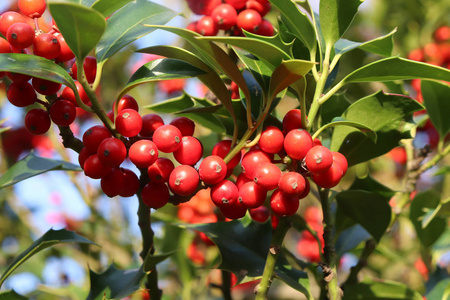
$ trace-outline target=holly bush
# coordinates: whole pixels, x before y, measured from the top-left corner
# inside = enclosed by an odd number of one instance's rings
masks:
[[[183,2],[187,28],[167,25],[182,12],[147,0],[20,0],[0,16],[0,69],[5,95],[2,106],[6,110],[15,107],[23,126],[1,128],[2,152],[0,181],[3,231],[1,286],[8,286],[0,295],[6,299],[214,299],[287,299],[435,299],[449,297],[448,262],[449,241],[448,218],[448,174],[450,90],[450,32],[447,2],[428,4],[411,21],[412,33],[399,26],[400,40],[387,23],[404,20],[395,14],[402,2],[380,1],[374,19],[385,21],[367,25],[359,12],[362,1],[321,0],[316,11],[309,1],[271,0],[188,0]],[[59,185],[44,176],[64,170],[66,181],[61,197],[80,194],[91,215],[81,220],[60,214],[59,229],[49,228],[43,236],[31,222],[34,209],[17,203],[23,193],[18,187],[25,182],[44,177],[38,184],[52,190]],[[39,275],[48,257],[71,257],[88,269],[89,276],[78,285],[69,276],[69,264],[62,265],[63,283],[42,285],[22,295],[13,290],[12,277],[23,269]],[[137,49],[134,42],[157,30],[177,36],[177,45],[152,45]],[[123,213],[131,207],[137,210],[137,221]],[[129,229],[138,224],[140,235],[134,236]],[[7,247],[13,235],[16,248]],[[413,15],[411,4],[403,13]],[[31,198],[39,199],[38,187]],[[137,55],[142,58],[130,68]]]

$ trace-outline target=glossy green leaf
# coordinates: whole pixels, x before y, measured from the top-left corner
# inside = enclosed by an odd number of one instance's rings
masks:
[[[414,125],[412,118],[413,112],[423,109],[422,105],[410,98],[402,95],[385,94],[381,91],[361,99],[349,106],[342,116],[347,120],[356,122],[367,126],[373,130],[377,135],[377,143],[374,143],[367,135],[360,133],[358,129],[347,126],[336,126],[333,133],[330,148],[333,151],[338,151],[345,155],[350,166],[366,161],[386,153],[398,145],[400,140],[406,138],[411,138],[410,132]]]
[[[268,42],[258,39],[247,37],[203,37],[199,39],[223,43],[241,48],[256,56],[260,59],[274,68],[278,66],[283,60],[287,60],[291,59],[290,55],[281,49],[274,45]]]
[[[17,293],[13,290],[6,290],[8,291],[4,291],[0,292],[0,300],[28,300],[29,298],[23,296]]]
[[[36,156],[33,152],[27,155],[27,156],[16,163],[5,172],[0,178],[0,189],[10,186],[16,183],[21,181],[41,174],[50,171],[81,171],[80,167],[74,164],[68,162],[46,158]]]
[[[344,254],[356,248],[360,244],[365,241],[371,238],[371,236],[361,225],[357,224],[350,227],[340,232],[335,245],[336,251],[337,256],[340,257]]]
[[[155,112],[160,113],[172,113],[181,111],[185,109],[190,108],[194,106],[194,98],[186,94],[181,95],[181,96],[157,103],[146,106],[143,108],[149,109]]]
[[[356,42],[345,39],[340,39],[334,44],[335,50],[335,55],[342,55],[353,50],[358,48],[372,53],[377,54],[384,56],[391,56],[394,47],[393,36],[396,31],[396,28],[388,34],[365,42]]]
[[[364,0],[321,0],[319,8],[320,21],[322,32],[324,39],[327,44],[332,45],[342,37],[350,25],[354,18],[358,10],[358,8]]]
[[[154,31],[156,29],[145,25],[161,25],[166,24],[178,14],[164,6],[145,0],[138,0],[129,3],[110,17],[107,21],[108,25],[104,34],[97,46],[95,50],[98,64],[105,61],[124,47],[136,40]]]
[[[243,75],[246,81],[247,86],[248,86],[251,97],[250,101],[252,118],[257,119],[261,112],[263,108],[263,100],[264,94],[259,84],[250,72],[244,70]],[[248,110],[247,104],[247,100],[243,94],[242,94],[240,98],[243,105],[246,110]]]
[[[90,6],[94,9],[100,12],[105,18],[109,16],[116,11],[133,0],[92,0],[93,2]]]
[[[390,198],[394,196],[396,192],[386,186],[375,180],[372,176],[369,175],[363,178],[357,177],[356,177],[353,183],[350,187],[349,190],[363,190],[378,194],[388,198]]]
[[[308,49],[311,50],[313,49],[316,43],[316,35],[314,27],[311,21],[306,14],[302,12],[294,1],[290,0],[270,0],[271,4],[279,10],[281,14],[281,19],[284,24],[292,34],[299,38]]]
[[[273,71],[270,82],[269,91],[269,99],[274,99],[276,95],[307,74],[311,70],[314,65],[314,63],[307,61],[293,59],[288,61],[284,61]]]
[[[440,137],[443,138],[450,132],[450,118],[448,117],[448,113],[450,110],[450,85],[443,83],[434,81],[422,80],[421,85],[421,89],[425,106],[430,119],[436,129],[439,133]]]
[[[379,280],[375,281],[369,280],[365,280],[359,283],[346,285],[344,292],[344,299],[353,299],[376,300],[422,300],[422,296],[417,292],[410,288],[404,284],[392,281],[384,280]]]
[[[72,231],[68,231],[64,229],[56,230],[51,229],[38,239],[29,247],[13,260],[5,271],[2,275],[0,279],[0,287],[7,277],[16,269],[23,263],[35,254],[46,248],[53,246],[57,244],[66,243],[74,243],[91,244],[96,245],[95,243],[83,237]]]
[[[255,79],[258,83],[262,90],[267,93],[269,88],[270,80],[271,75],[273,70],[272,70],[264,63],[255,56],[237,48],[234,48],[234,50],[238,56],[241,61],[252,74]]]
[[[245,36],[251,38],[263,41],[268,43],[280,49],[284,52],[289,55],[292,53],[292,49],[294,41],[293,36],[290,37],[292,38],[288,41],[290,42],[285,42],[282,38],[280,32],[277,32],[275,35],[271,36],[264,36],[252,33],[244,30],[243,32]]]
[[[342,94],[335,94],[327,101],[321,106],[321,112],[322,124],[330,123],[332,119],[343,114],[346,109],[351,105],[351,101],[346,97],[345,93],[340,93]]]
[[[149,272],[155,269],[156,265],[161,262],[167,259],[171,256],[176,252],[176,250],[174,251],[169,251],[171,252],[155,255],[148,254],[144,260],[143,269],[144,272]]]
[[[119,93],[118,100],[129,91],[139,85],[146,83],[164,80],[186,78],[194,77],[205,73],[204,71],[184,61],[170,58],[166,58],[162,59],[158,59],[145,64],[138,69],[132,76],[123,90]]]
[[[442,218],[436,217],[429,221],[425,229],[422,224],[422,220],[426,214],[426,209],[435,209],[439,205],[440,201],[440,195],[435,192],[431,190],[417,193],[413,200],[411,204],[410,213],[410,218],[416,230],[417,235],[421,243],[426,247],[428,247],[438,240],[438,239],[444,232],[446,228],[447,224],[446,219]]]
[[[94,9],[68,1],[54,0],[48,3],[49,10],[59,30],[64,37],[67,44],[78,59],[84,59],[95,47],[101,38],[106,28],[106,22],[104,16],[99,12]]]
[[[130,295],[140,289],[141,282],[145,275],[145,273],[142,269],[126,270],[117,269],[113,263],[102,273],[96,273],[90,270],[90,276],[91,288],[86,300],[91,300],[96,299],[96,297],[105,293],[109,299],[121,299]]]
[[[54,63],[54,62],[39,56],[16,53],[9,54],[0,54],[0,71],[6,71],[24,74],[60,83],[75,89],[74,81],[65,69]]]
[[[319,133],[328,128],[334,127],[337,126],[347,126],[352,127],[358,129],[375,143],[377,142],[377,135],[369,126],[362,124],[358,122],[348,120],[342,117],[336,117],[330,122],[319,128],[315,134],[315,135]]]
[[[352,219],[366,229],[372,236],[375,240],[379,241],[385,232],[390,223],[391,217],[391,209],[388,202],[390,198],[379,194],[361,190],[347,190],[337,194],[336,197],[339,208],[344,214]]]
[[[342,82],[344,84],[349,83],[378,81],[382,82],[386,81],[415,79],[417,78],[450,81],[450,70],[421,62],[414,61],[399,57],[391,57],[382,59],[366,65],[354,71],[345,77]]]

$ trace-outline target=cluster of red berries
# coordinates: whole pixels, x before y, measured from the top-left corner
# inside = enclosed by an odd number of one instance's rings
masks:
[[[187,28],[205,36],[214,36],[218,34],[219,30],[224,30],[230,35],[238,36],[242,34],[242,30],[265,36],[272,36],[274,33],[274,26],[264,17],[271,9],[271,3],[267,0],[187,0],[189,8],[197,15],[204,15],[200,19],[189,24]]]

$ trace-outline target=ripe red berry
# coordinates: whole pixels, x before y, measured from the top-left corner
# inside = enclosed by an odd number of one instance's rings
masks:
[[[111,136],[111,134],[108,129],[101,125],[96,125],[86,130],[86,131],[83,135],[82,140],[85,146],[89,152],[93,153],[97,153],[98,148],[100,144],[104,139],[112,137]]]
[[[242,29],[252,33],[256,33],[257,32],[262,21],[262,18],[260,14],[256,11],[252,9],[245,9],[238,14],[236,23],[238,27]]]
[[[325,171],[321,173],[312,173],[311,177],[316,184],[323,188],[331,188],[337,185],[340,181],[343,176],[343,171],[341,167],[338,163],[333,162],[333,163],[330,168],[329,168]]]
[[[51,121],[49,115],[47,111],[42,109],[31,109],[26,115],[24,121],[26,129],[31,133],[35,135],[38,135],[46,133],[49,129],[51,125]]]
[[[227,30],[236,25],[237,17],[237,11],[232,5],[224,3],[216,7],[213,11],[211,15],[211,16],[214,21],[218,26],[219,29]]]
[[[69,87],[65,87],[61,93],[61,97],[71,102],[78,108],[78,104],[73,90]],[[90,100],[87,94],[81,84],[77,81],[75,81],[76,88],[81,100],[85,104],[90,105]]]
[[[273,36],[275,32],[272,23],[265,19],[262,19],[262,21],[256,33],[259,35],[266,36]]]
[[[91,56],[87,56],[84,61],[83,63],[83,67],[85,74],[86,79],[88,83],[92,83],[95,81],[97,69],[97,62],[95,57]],[[72,77],[77,80],[78,80],[77,76],[77,72],[78,72],[76,63],[74,63],[72,67]]]
[[[306,156],[307,152],[311,149],[313,144],[311,136],[308,131],[301,129],[296,129],[289,131],[284,140],[284,148],[288,156],[295,160],[302,160]]]
[[[32,77],[32,85],[36,92],[43,95],[51,95],[57,93],[60,89],[62,85],[61,84],[57,82],[51,81],[36,77]]]
[[[161,152],[170,153],[174,152],[180,147],[182,135],[179,129],[172,125],[164,125],[157,128],[153,134],[153,141]]]
[[[14,82],[9,85],[7,92],[7,98],[12,105],[19,107],[25,107],[34,104],[37,99],[37,96],[35,91],[31,84],[27,82]]]
[[[60,46],[60,52],[58,56],[54,59],[58,62],[65,62],[70,60],[74,58],[75,56],[74,54],[67,44],[62,34],[58,33],[53,35],[58,39]]]
[[[27,82],[32,78],[32,76],[24,74],[12,72],[5,72],[7,76],[11,81],[20,83]]]
[[[239,189],[239,196],[238,200],[245,206],[248,208],[255,208],[259,207],[264,204],[267,194],[267,190],[261,187],[254,182],[253,181],[249,181],[241,186]]]
[[[238,201],[236,201],[231,204],[226,206],[220,207],[219,208],[220,211],[226,218],[234,220],[237,219],[244,217],[247,211],[247,207],[246,207],[241,203]]]
[[[216,155],[212,155],[203,159],[199,167],[198,171],[200,179],[206,184],[215,184],[221,181],[226,178],[227,172],[227,167],[223,159]]]
[[[138,135],[142,128],[142,119],[139,113],[132,109],[124,109],[118,114],[115,120],[115,125],[118,132],[122,135],[126,137],[133,137]]]
[[[6,39],[2,38],[0,38],[0,53],[12,53],[12,51],[11,46]]]
[[[248,179],[253,180],[254,178],[254,174],[256,167],[266,162],[271,162],[269,155],[261,150],[252,150],[248,152],[243,156],[241,164],[242,172]]]
[[[218,32],[219,28],[218,26],[210,16],[204,16],[198,20],[196,24],[196,31],[202,35],[207,36],[215,36]]]
[[[76,107],[69,101],[62,99],[61,99],[52,104],[52,105],[50,109],[50,116],[52,120],[56,125],[61,126],[68,126],[73,123],[76,117]]]
[[[212,155],[216,155],[224,159],[231,149],[232,143],[231,145],[232,141],[230,140],[223,140],[221,141],[220,141],[213,147],[212,151]],[[227,164],[227,168],[230,170],[237,166],[241,160],[241,152],[238,152]]]
[[[187,0],[188,5],[189,7],[192,11],[193,12],[198,15],[211,15],[212,12],[214,8],[221,4],[221,0]]]
[[[33,52],[35,55],[43,57],[49,59],[54,59],[59,55],[61,51],[61,47],[60,46],[59,41],[56,37],[51,34],[47,33],[43,33],[36,36],[33,43]]]
[[[96,153],[87,158],[83,166],[83,168],[85,175],[93,179],[100,179],[108,174],[112,168],[103,164],[99,159]]]
[[[228,180],[223,180],[211,187],[211,198],[215,205],[219,207],[223,207],[230,206],[234,204],[234,202],[238,202],[239,193],[236,185],[232,182]]]
[[[345,156],[339,152],[332,151],[333,161],[333,162],[337,164],[341,167],[344,176],[346,173],[348,168],[348,164],[347,160]]]
[[[13,23],[9,28],[6,34],[6,37],[8,41],[13,48],[22,49],[26,48],[32,45],[34,41],[35,37],[35,32],[32,26],[26,23]]]
[[[26,23],[26,19],[20,14],[14,11],[5,11],[0,17],[0,33],[4,36],[6,37],[7,33],[7,31],[12,24],[17,23]]]
[[[225,3],[229,4],[235,8],[236,10],[240,10],[240,9],[244,8],[247,0],[225,0]]]
[[[310,149],[306,155],[304,161],[309,171],[313,173],[320,173],[325,171],[330,168],[333,161],[333,157],[331,151],[327,148],[323,146],[315,146]]]
[[[306,181],[304,177],[300,174],[296,172],[285,172],[287,173],[282,173],[279,180],[278,187],[280,191],[287,195],[296,196],[298,197],[303,194],[304,191],[306,187]]]
[[[107,138],[102,141],[99,145],[97,152],[98,157],[102,163],[108,166],[114,167],[118,167],[125,159],[127,155],[127,151],[125,146],[123,142],[119,139],[113,137]]]
[[[191,136],[194,134],[195,128],[195,123],[190,119],[186,117],[177,117],[170,122],[170,125],[172,125],[178,128],[183,136]]]
[[[278,187],[278,183],[281,175],[281,170],[274,164],[267,162],[268,163],[263,163],[259,165],[255,168],[254,175],[254,181],[257,185],[266,190],[273,190]]]
[[[120,196],[125,197],[130,197],[136,194],[139,188],[140,184],[139,178],[137,176],[134,172],[130,170],[125,168],[121,168],[122,173],[123,171],[124,181],[124,185],[119,193]]]
[[[118,168],[114,168],[110,170],[108,174],[101,178],[101,183],[100,181],[102,191],[109,197],[111,198],[119,195],[122,190],[123,190],[125,183],[125,177],[123,172]]]
[[[278,128],[274,126],[267,126],[267,127],[261,134],[261,136],[258,144],[259,144],[260,149],[264,151],[265,152],[275,154],[273,153],[278,153],[283,147],[284,140],[284,136],[281,130]]]
[[[39,18],[45,12],[46,6],[46,1],[44,0],[18,0],[18,6],[21,12],[25,15],[31,18]]]
[[[117,111],[118,113],[125,109],[132,109],[136,111],[139,111],[139,106],[136,100],[132,96],[128,95],[123,95],[125,96],[122,96],[118,103]],[[113,104],[113,110],[116,103],[115,101]]]
[[[257,222],[264,223],[268,220],[270,216],[270,212],[268,208],[264,206],[259,206],[259,207],[251,209],[249,209],[249,212],[252,219],[253,220]]]
[[[285,194],[278,189],[276,189],[272,194],[271,198],[270,199],[270,206],[272,210],[276,215],[281,216],[289,216],[295,214],[299,207],[299,201],[297,197],[290,196]]]
[[[128,155],[130,160],[134,164],[139,168],[147,168],[153,164],[158,158],[158,149],[156,145],[152,141],[148,140],[139,140],[131,145]]]
[[[261,16],[262,17],[266,15],[270,10],[271,9],[271,5],[269,1],[263,1],[251,0],[247,0],[246,3],[246,9],[252,9],[258,12]]]
[[[152,136],[154,131],[159,127],[165,124],[163,120],[159,115],[155,114],[147,114],[143,116],[142,117],[142,124],[143,122],[142,128],[140,132],[140,136],[144,137],[148,137]]]
[[[151,181],[156,182],[160,182],[160,183],[169,181],[170,174],[171,174],[175,167],[173,163],[170,159],[163,157],[159,157],[153,164],[148,167],[148,175]]]
[[[282,121],[283,129],[285,135],[294,129],[301,129],[302,127],[301,110],[299,109],[293,109],[289,111],[288,111],[285,116],[284,116]]]
[[[165,183],[160,183],[150,182],[143,187],[141,196],[144,203],[151,208],[156,209],[160,208],[167,204],[169,200],[170,195],[168,187]]]
[[[90,153],[86,147],[83,147],[80,151],[78,155],[78,161],[80,165],[81,168],[84,168],[84,164],[88,157],[89,157],[95,153]]]
[[[186,165],[180,165],[175,168],[171,173],[168,181],[170,189],[172,192],[178,195],[185,196],[193,194],[196,190],[198,186],[199,182],[199,176],[197,172],[193,167]]]
[[[189,136],[182,137],[180,145],[177,150],[173,152],[174,158],[181,164],[194,166],[202,157],[203,153],[203,147],[201,143],[196,137]]]

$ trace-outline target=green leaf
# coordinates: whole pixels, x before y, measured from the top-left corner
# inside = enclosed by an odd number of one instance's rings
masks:
[[[313,49],[316,43],[316,35],[314,27],[311,21],[306,14],[302,12],[294,1],[288,0],[270,0],[271,4],[277,8],[280,12],[282,21],[291,33],[300,39],[303,43],[309,50]]]
[[[106,291],[108,298],[117,299],[121,299],[135,292],[140,289],[141,282],[145,275],[145,273],[142,269],[124,270],[117,269],[112,263],[104,273],[96,273],[90,270],[90,276],[91,288],[86,300],[92,300]]]
[[[292,49],[294,41],[294,39],[292,35],[291,38],[289,42],[285,42],[282,37],[279,31],[273,36],[264,36],[252,33],[244,30],[243,32],[245,35],[247,37],[267,42],[275,46],[280,49],[287,54],[288,54],[292,53]]]
[[[51,229],[48,231],[12,261],[6,270],[2,275],[0,279],[0,287],[5,280],[14,270],[31,257],[42,250],[57,244],[66,243],[74,243],[91,244],[96,245],[95,243],[79,235],[74,232],[65,230],[66,229],[56,230]]]
[[[426,247],[428,247],[438,240],[438,238],[442,235],[446,228],[447,221],[443,218],[436,217],[431,220],[425,228],[422,225],[422,221],[426,213],[426,209],[435,209],[440,202],[440,195],[431,190],[422,192],[417,193],[413,200],[411,204],[410,213],[410,218],[416,230],[417,235],[421,243]]]
[[[267,93],[269,88],[270,80],[271,75],[273,70],[272,70],[264,63],[256,57],[251,54],[249,54],[245,51],[241,50],[238,48],[233,48],[239,58],[246,67],[252,74],[255,79],[258,83],[262,90]]]
[[[448,113],[450,110],[450,85],[443,83],[434,81],[422,80],[421,85],[421,89],[424,101],[424,104],[427,110],[427,112],[431,121],[439,133],[442,140],[450,131],[450,118],[448,118]]]
[[[28,300],[29,298],[23,296],[17,293],[13,290],[6,290],[8,291],[4,291],[0,292],[0,300]]]
[[[33,152],[27,155],[27,156],[16,163],[5,172],[0,178],[0,189],[10,186],[16,183],[34,176],[36,176],[49,171],[81,171],[80,167],[74,164],[67,162],[59,160],[55,160],[36,156]]]
[[[342,55],[353,50],[358,48],[372,53],[377,54],[384,56],[391,56],[393,49],[394,45],[393,40],[393,36],[396,31],[396,28],[388,34],[365,42],[356,42],[345,39],[340,39],[334,44],[335,50],[335,55]]]
[[[417,292],[405,285],[397,282],[385,280],[379,280],[375,281],[369,280],[365,280],[359,283],[346,285],[344,292],[344,299],[353,299],[376,300],[422,300],[422,296]]]
[[[358,129],[347,126],[337,126],[334,130],[330,147],[331,151],[338,151],[345,155],[350,166],[366,161],[386,153],[398,145],[399,141],[402,139],[411,137],[410,132],[414,125],[412,118],[413,112],[423,109],[422,105],[410,98],[402,95],[385,94],[381,91],[371,95],[360,99],[348,107],[342,116],[347,120],[356,122],[369,127],[376,133],[378,142],[374,143],[367,135],[361,133]]]
[[[447,300],[450,294],[450,289],[449,291],[450,283],[450,278],[447,278],[440,281],[428,292],[425,295],[427,299],[438,299]]]
[[[361,190],[347,190],[337,194],[336,197],[339,209],[347,216],[349,217],[366,229],[372,236],[375,240],[379,241],[385,232],[390,223],[391,215],[391,209],[388,202],[390,197],[385,197],[379,194]]]
[[[342,94],[335,94],[327,101],[321,106],[321,112],[322,124],[330,123],[332,119],[343,114],[346,109],[351,105],[351,101],[346,97],[345,93],[340,93]]]
[[[73,80],[66,70],[53,62],[49,60],[39,56],[16,53],[12,53],[10,54],[0,54],[0,71],[6,71],[24,74],[60,83],[73,89],[77,88],[76,87]]]
[[[324,39],[327,44],[332,45],[342,37],[350,25],[354,18],[358,10],[358,8],[364,0],[321,0],[319,8],[320,21],[322,32]]]
[[[370,138],[371,142],[372,140],[375,144],[377,140],[377,134],[369,127],[365,125],[358,122],[352,121],[350,121],[342,117],[336,117],[330,122],[318,129],[314,135],[315,136],[316,136],[321,132],[326,129],[329,128],[336,126],[349,126],[361,130],[359,131],[366,135]]]
[[[158,59],[147,63],[140,67],[132,76],[125,87],[120,93],[117,99],[119,99],[129,91],[139,85],[146,83],[164,80],[195,77],[206,73],[204,71],[188,63],[181,60],[169,58],[165,58],[163,59]]]
[[[348,75],[342,80],[342,84],[361,82],[367,82],[378,81],[382,82],[386,81],[415,79],[417,78],[450,81],[450,70],[440,67],[399,57],[391,57],[382,59],[366,65],[354,71]]]
[[[94,9],[100,12],[105,18],[109,16],[116,11],[133,0],[94,0],[94,2],[90,6]]]
[[[106,22],[104,16],[94,9],[78,4],[71,2],[59,0],[53,0],[48,3],[49,10],[59,30],[64,37],[69,47],[78,59],[84,59],[94,48],[101,38],[106,28]]]
[[[145,259],[144,261],[143,268],[144,272],[149,272],[155,269],[156,265],[161,262],[167,259],[168,258],[178,250],[174,250],[167,253],[166,253],[155,255],[148,254]]]
[[[251,97],[250,101],[251,103],[251,112],[253,119],[257,119],[261,112],[263,108],[263,102],[264,94],[261,87],[251,73],[245,70],[244,69],[243,75],[246,81],[247,86],[248,86]],[[245,109],[248,110],[247,105],[247,100],[243,94],[240,98]]]
[[[378,194],[388,198],[390,198],[394,196],[396,192],[377,181],[371,176],[369,175],[363,178],[357,177],[356,177],[354,183],[350,186],[349,190],[363,190]]]
[[[341,257],[343,254],[347,253],[355,248],[362,242],[366,241],[372,237],[361,225],[357,224],[350,227],[340,233],[339,234],[335,245],[337,257]]]
[[[450,166],[444,166],[442,167],[434,173],[434,176],[443,175],[447,175],[445,174],[450,173]]]
[[[145,25],[161,25],[166,24],[178,14],[164,6],[146,0],[140,1],[132,1],[111,16],[107,21],[108,25],[104,34],[97,46],[95,50],[98,63],[102,63],[127,45],[140,38],[154,31],[156,29]]]

